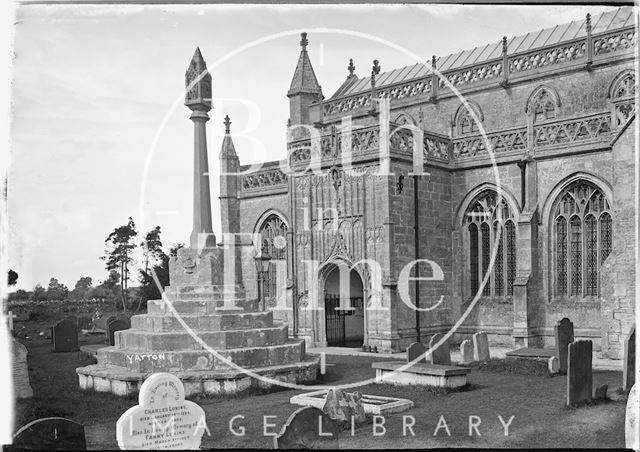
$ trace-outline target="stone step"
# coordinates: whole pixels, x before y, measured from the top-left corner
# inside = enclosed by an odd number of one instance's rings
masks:
[[[216,313],[217,308],[225,308],[224,300],[214,300],[205,298],[199,299],[189,299],[179,300],[169,297],[169,301],[175,310],[181,314],[190,314],[199,315]],[[172,314],[170,307],[162,300],[147,300],[147,312],[150,314]],[[235,299],[230,302],[240,312],[245,311],[249,312],[257,310],[259,300]]]
[[[203,350],[203,346],[188,331],[166,332],[158,332],[138,331],[130,329],[115,332],[115,347],[123,349],[134,350],[147,353],[171,350],[175,351],[186,350]],[[284,344],[288,337],[288,325],[281,325],[276,327],[236,330],[208,331],[207,332],[193,331],[193,333],[207,345],[214,349],[232,349],[246,347],[254,347],[278,345]]]
[[[180,317],[188,327],[200,331],[209,331],[232,330],[258,328],[267,328],[273,326],[273,311],[230,313],[224,313],[221,311],[213,314],[202,315],[182,314]],[[143,314],[131,316],[131,329],[142,331],[169,332],[170,331],[184,331],[184,327],[178,320],[178,318],[170,314],[166,315]]]
[[[124,368],[131,371],[140,372],[177,372],[222,370],[235,368],[221,359],[220,356],[229,359],[237,365],[247,369],[272,366],[291,364],[301,361],[305,355],[305,345],[304,340],[290,339],[285,344],[265,347],[257,347],[230,349],[216,351],[219,357],[207,351],[198,351],[192,350],[149,353],[142,353],[138,351],[113,347],[102,348],[97,351],[98,365],[107,368]]]

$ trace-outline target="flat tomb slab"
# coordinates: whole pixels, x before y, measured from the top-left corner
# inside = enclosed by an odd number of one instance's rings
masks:
[[[423,363],[415,364],[407,368],[402,370],[407,364],[406,362],[380,362],[371,364],[376,371],[376,382],[381,383],[389,383],[403,385],[417,385],[450,388],[456,388],[461,387],[467,384],[467,375],[472,369],[464,367],[440,365]]]
[[[530,348],[526,347],[505,353],[507,357],[516,358],[544,359],[547,359],[556,356],[556,352],[554,348]]]
[[[400,412],[404,411],[413,407],[414,403],[410,400],[406,399],[380,396],[362,394],[362,403],[366,414],[384,414]],[[311,406],[322,410],[326,401],[327,390],[320,390],[292,396],[289,403],[304,406]]]

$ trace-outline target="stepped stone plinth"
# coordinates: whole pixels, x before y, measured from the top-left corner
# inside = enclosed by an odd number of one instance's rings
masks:
[[[143,381],[151,374],[157,372],[170,372],[179,377],[185,385],[187,395],[233,393],[253,387],[268,387],[274,384],[257,377],[262,376],[289,383],[302,383],[316,380],[319,367],[319,358],[305,355],[305,340],[288,338],[288,326],[274,322],[272,311],[257,311],[258,301],[247,299],[241,285],[186,285],[166,288],[163,300],[149,300],[146,314],[132,316],[130,329],[115,332],[115,345],[97,350],[98,363],[77,369],[81,389],[112,393],[124,396],[138,393]],[[172,262],[172,275],[183,272],[185,267],[180,255],[177,261]],[[186,269],[191,269],[192,261],[187,261]],[[206,265],[202,270],[208,271]]]

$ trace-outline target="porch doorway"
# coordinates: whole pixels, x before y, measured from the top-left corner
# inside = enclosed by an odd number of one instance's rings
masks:
[[[364,340],[364,318],[363,285],[359,274],[344,264],[336,265],[326,278],[324,290],[326,337],[328,346],[353,347],[361,347]]]

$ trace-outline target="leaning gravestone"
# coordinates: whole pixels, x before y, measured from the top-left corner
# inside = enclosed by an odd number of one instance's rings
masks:
[[[109,322],[106,326],[106,332],[110,346],[115,346],[115,331],[125,330],[130,328],[130,324],[126,320],[120,319],[115,318]]]
[[[474,360],[474,352],[473,343],[467,339],[462,342],[460,346],[461,360],[460,364],[471,364]]]
[[[567,405],[571,406],[581,402],[590,401],[592,398],[593,375],[592,374],[592,341],[581,340],[569,344],[568,349],[567,388]]]
[[[447,341],[443,342],[436,348],[433,347],[445,336],[441,333],[437,333],[432,336],[429,343],[429,348],[431,351],[430,358],[430,362],[433,364],[450,366],[451,362],[449,342]]]
[[[74,315],[60,321],[53,327],[52,332],[53,352],[64,352],[79,351],[78,342],[77,319]]]
[[[474,334],[473,333],[474,356],[474,360],[479,362],[488,361],[490,358],[490,353],[488,339],[486,332],[479,332]]]
[[[141,386],[139,394],[139,404],[127,410],[118,420],[116,424],[116,435],[118,446],[122,449],[198,449],[204,432],[207,428],[204,410],[194,402],[185,400],[185,392],[183,383],[177,376],[166,373],[155,373],[146,379]]]
[[[336,388],[330,388],[327,394],[322,411],[328,415],[331,419],[337,422],[340,427],[345,428],[351,427],[352,423],[357,427],[361,425],[366,421],[366,417],[362,400],[362,395],[358,392],[350,393],[346,393],[340,389]]]
[[[635,339],[635,325],[634,325],[626,339],[624,345],[624,356],[623,379],[622,389],[626,391],[634,385],[635,381],[635,346],[636,348]]]
[[[426,362],[424,356],[423,356],[426,351],[425,346],[421,343],[415,342],[410,344],[410,345],[407,349],[407,362],[411,362],[421,357],[417,362],[418,363],[422,362]]]
[[[26,347],[22,344],[14,339],[12,339],[13,363],[13,370],[12,374],[15,394],[17,399],[33,397],[33,391],[30,385],[27,361],[27,355],[28,353]]]
[[[639,428],[639,423],[640,401],[638,395],[637,388],[634,384],[629,393],[626,407],[625,426],[625,444],[627,449],[638,450],[640,449],[640,436],[638,432]]]
[[[288,419],[278,435],[274,437],[274,449],[332,449],[337,450],[339,445],[338,441],[339,427],[337,423],[319,409],[314,407],[304,407],[295,411]]]
[[[566,317],[556,323],[555,328],[556,355],[559,360],[559,373],[563,375],[567,373],[567,367],[568,345],[574,341],[574,332],[573,323]]]
[[[36,420],[22,427],[13,437],[13,447],[24,449],[49,450],[86,450],[86,443],[84,426],[70,420],[59,417],[50,417]]]

